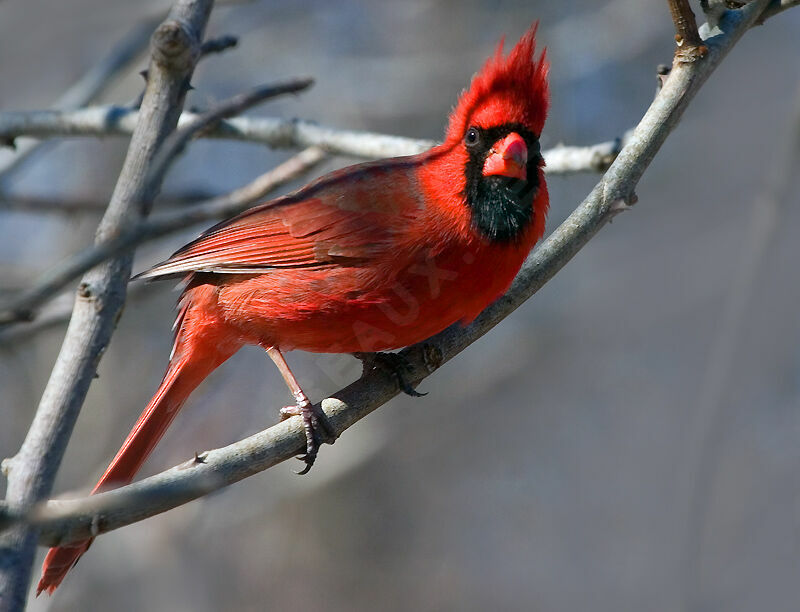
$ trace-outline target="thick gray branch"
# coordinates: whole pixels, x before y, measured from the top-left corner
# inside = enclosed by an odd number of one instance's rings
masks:
[[[721,33],[704,41],[709,51],[702,60],[691,63],[676,63],[669,77],[620,154],[605,175],[580,206],[530,256],[507,294],[491,306],[466,328],[454,326],[421,344],[404,350],[410,367],[409,381],[416,384],[479,338],[512,312],[548,281],[615,215],[634,201],[634,188],[695,94],[743,34],[757,19],[770,0],[756,0],[742,10],[725,13],[720,23]],[[300,418],[292,418],[234,444],[205,453],[197,459],[120,489],[79,500],[49,502],[31,517],[42,529],[41,544],[51,545],[84,539],[152,516],[268,468],[301,452],[306,442]],[[382,371],[372,371],[320,404],[338,435],[397,394],[396,382]],[[22,519],[10,508],[6,521]]]
[[[3,465],[8,475],[7,502],[11,508],[20,511],[49,496],[55,475],[99,361],[109,341],[124,302],[127,283],[130,274],[132,255],[126,254],[95,269],[84,277],[63,344],[31,426],[18,454]],[[104,242],[112,238],[138,219],[161,187],[157,182],[148,180],[152,163],[166,137],[174,130],[181,112],[188,83],[196,61],[212,6],[212,0],[179,0],[167,20],[158,27],[152,37],[152,57],[148,72],[149,76],[140,114],[117,185],[97,231],[97,242]],[[37,537],[37,530],[20,524],[3,535],[0,568],[0,611],[24,609]]]

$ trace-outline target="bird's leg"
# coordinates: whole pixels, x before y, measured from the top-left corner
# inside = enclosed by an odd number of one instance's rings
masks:
[[[306,438],[306,454],[298,458],[305,462],[306,466],[299,474],[306,474],[314,464],[321,443],[336,436],[325,416],[320,410],[316,410],[302,389],[278,347],[269,346],[264,348],[277,367],[293,396],[295,400],[295,405],[282,408],[280,412],[282,420],[295,416],[300,416],[303,421]]]
[[[411,370],[410,364],[404,356],[400,353],[378,352],[357,352],[351,354],[362,362],[363,374],[374,368],[380,368],[392,375],[397,381],[399,389],[404,393],[413,397],[421,397],[427,395],[427,393],[421,393],[415,390],[407,381],[406,376]]]

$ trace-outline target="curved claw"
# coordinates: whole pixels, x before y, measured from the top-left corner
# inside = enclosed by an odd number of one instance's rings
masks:
[[[308,474],[315,462],[316,458],[316,454],[310,456],[307,454],[305,455],[296,457],[297,459],[305,462],[306,466],[300,471],[293,472],[297,475],[303,475]]]
[[[283,407],[280,411],[282,420],[296,416],[302,417],[306,441],[306,453],[298,458],[306,463],[306,467],[295,474],[302,475],[307,474],[314,464],[320,447],[323,442],[320,433],[324,435],[326,441],[335,440],[335,432],[328,421],[326,415],[317,409],[309,402],[298,402],[298,405]]]
[[[405,380],[401,378],[400,383],[400,387],[403,392],[407,395],[414,397],[423,397],[429,394],[426,392],[419,392],[409,385]]]
[[[352,353],[356,358],[362,361],[363,367],[365,372],[373,368],[380,368],[388,372],[396,379],[399,389],[407,395],[414,397],[422,397],[428,394],[427,392],[418,392],[408,383],[405,374],[409,373],[412,369],[407,359],[400,353],[377,352],[375,353]]]

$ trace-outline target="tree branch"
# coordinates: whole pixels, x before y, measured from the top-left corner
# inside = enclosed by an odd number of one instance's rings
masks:
[[[435,140],[411,139],[366,132],[342,130],[321,126],[313,122],[294,119],[258,118],[245,118],[239,117],[219,122],[215,129],[206,131],[203,136],[209,138],[219,138],[266,144],[276,148],[296,148],[318,145],[331,153],[371,159],[419,153],[435,145]],[[116,106],[97,106],[71,111],[48,110],[40,111],[11,111],[0,113],[0,142],[24,135],[42,138],[58,137],[111,136],[129,136],[136,124],[138,111],[132,108]],[[183,112],[178,125],[183,125],[196,119],[197,113]]]
[[[310,121],[295,119],[237,117],[219,122],[217,126],[203,132],[202,137],[228,139],[263,144],[276,148],[300,148],[318,146],[333,154],[372,159],[417,154],[439,144],[433,140],[408,138],[363,131],[345,130],[322,126]],[[135,125],[138,112],[134,109],[116,106],[97,106],[68,112],[50,110],[40,111],[12,111],[0,113],[0,140],[25,135],[47,138],[51,137],[124,136],[129,134]],[[618,139],[587,147],[567,147],[562,145],[544,152],[547,174],[568,174],[599,171],[598,159],[607,159],[620,149],[621,143]],[[183,112],[179,125],[195,120],[198,115],[190,112]]]
[[[567,175],[591,172],[596,173],[603,173],[608,169],[619,154],[633,131],[628,131],[620,138],[588,146],[573,146],[559,145],[542,153],[546,163],[545,172],[549,175]]]
[[[74,295],[64,293],[48,303],[37,316],[34,321],[11,326],[0,331],[0,346],[9,347],[26,340],[41,332],[60,326],[69,321],[73,311]],[[130,284],[127,291],[127,299],[128,303],[135,296],[154,293],[157,285],[146,283]]]
[[[154,175],[160,174],[161,178],[150,179],[161,181],[172,161],[182,153],[188,141],[198,133],[217,123],[222,119],[238,114],[249,108],[267,100],[284,94],[300,92],[314,83],[312,78],[299,78],[279,83],[260,86],[249,92],[238,95],[217,105],[210,111],[198,116],[181,126],[164,145],[151,170]],[[209,52],[219,52],[230,47],[237,40],[231,36],[210,41]],[[18,208],[42,210],[41,200],[35,199],[18,203]],[[62,210],[67,207],[50,207],[50,211],[54,208]],[[205,42],[200,53],[207,48]]]
[[[307,78],[299,78],[280,83],[264,85],[216,104],[212,109],[187,122],[174,131],[164,143],[151,165],[149,179],[160,184],[173,161],[181,154],[190,140],[203,130],[211,128],[222,120],[242,112],[269,99],[290,93],[297,93],[310,87],[313,83],[313,79]]]
[[[238,38],[231,35],[224,35],[216,38],[207,40],[202,44],[200,52],[202,57],[212,54],[216,54],[221,53],[238,45]]]
[[[701,40],[694,14],[689,4],[689,0],[667,0],[669,5],[671,14],[676,30],[676,39],[677,48],[674,56],[682,61],[694,61],[704,56],[707,50]]]
[[[84,214],[101,214],[107,209],[108,200],[69,198],[54,198],[23,194],[8,193],[0,195],[0,212],[7,211],[23,212],[33,214],[61,214],[65,215]],[[212,197],[211,190],[189,190],[182,192],[160,197],[158,201],[159,208],[183,208],[200,203]]]
[[[704,62],[685,63],[677,61],[661,91],[643,117],[620,154],[590,194],[560,227],[555,230],[529,257],[508,293],[492,305],[467,327],[454,326],[423,343],[402,351],[409,364],[409,382],[418,383],[483,335],[512,312],[546,283],[616,214],[626,209],[635,199],[634,188],[693,97],[739,39],[758,19],[769,0],[755,0],[740,11],[728,11],[720,21],[721,33],[706,40],[708,54]],[[179,466],[125,487],[83,499],[52,501],[32,513],[22,514],[12,508],[6,508],[5,521],[31,520],[41,528],[41,543],[47,545],[64,544],[100,534],[160,513],[287,460],[302,451],[306,442],[301,420],[295,417],[231,445],[205,453]],[[331,397],[321,401],[321,405],[337,435],[396,395],[398,391],[395,380],[383,371],[373,370]]]
[[[127,254],[95,269],[84,277],[65,339],[31,426],[18,454],[3,464],[8,477],[6,502],[13,510],[22,511],[49,496],[58,467],[98,363],[110,339],[123,304],[133,256]],[[132,136],[126,159],[107,211],[100,223],[97,233],[97,242],[107,241],[144,213],[160,187],[159,183],[149,180],[151,165],[166,137],[175,129],[212,6],[212,0],[179,0],[167,20],[158,27],[152,37],[152,54],[147,85],[138,123]],[[0,540],[0,611],[24,609],[38,532],[30,526],[18,525],[4,534]]]

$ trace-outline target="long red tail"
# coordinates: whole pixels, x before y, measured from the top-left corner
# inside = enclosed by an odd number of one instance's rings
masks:
[[[161,438],[193,390],[217,367],[235,352],[238,346],[231,346],[229,342],[217,342],[216,334],[210,334],[208,328],[197,334],[191,321],[185,320],[186,309],[182,309],[178,322],[179,328],[170,365],[159,388],[144,410],[115,457],[93,490],[92,494],[124,485],[130,482]],[[42,575],[37,588],[37,596],[45,590],[52,594],[68,572],[88,549],[93,540],[90,539],[50,549],[43,564]]]

